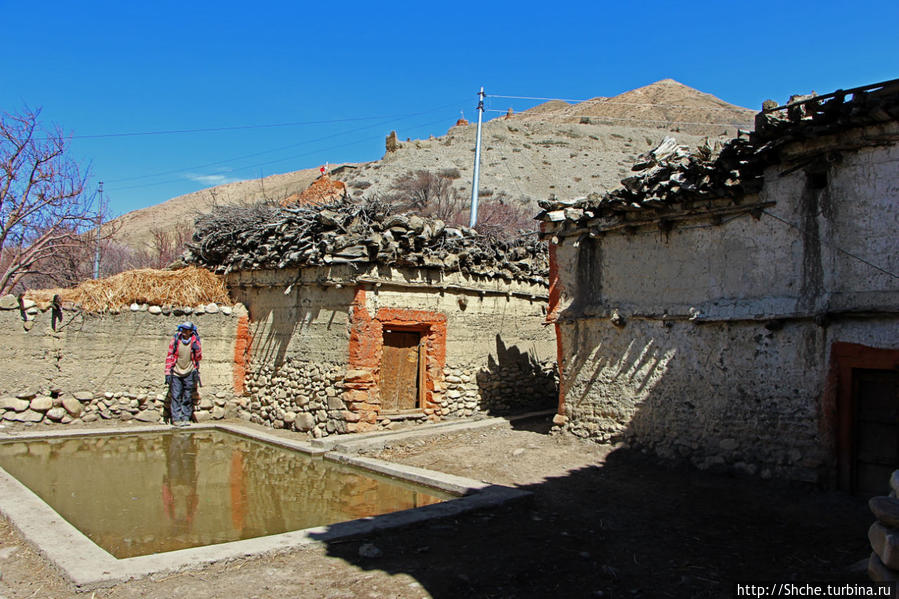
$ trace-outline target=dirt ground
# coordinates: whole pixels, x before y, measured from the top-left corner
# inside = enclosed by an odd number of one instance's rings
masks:
[[[78,592],[20,537],[6,520],[0,518],[0,596],[7,598],[138,598],[209,597],[260,598],[317,597],[337,598],[582,597],[732,597],[735,581],[864,581],[865,573],[857,565],[869,555],[865,533],[873,518],[862,499],[798,485],[706,473],[651,458],[631,449],[597,445],[568,437],[548,435],[548,419],[533,420],[414,441],[367,455],[530,490],[534,496],[516,504],[274,556],[247,559],[134,581],[95,591]]]

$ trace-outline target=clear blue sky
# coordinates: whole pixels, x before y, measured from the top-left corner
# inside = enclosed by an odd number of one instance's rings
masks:
[[[899,1],[845,2],[830,1],[754,2],[570,2],[566,3],[414,2],[267,3],[229,2],[29,2],[0,0],[0,67],[0,111],[42,107],[44,120],[57,124],[72,136],[72,156],[91,168],[91,186],[103,179],[113,213],[120,214],[215,184],[343,161],[368,161],[382,157],[386,133],[395,128],[401,138],[444,134],[464,109],[467,118],[475,117],[476,92],[482,84],[488,93],[581,99],[613,95],[669,77],[738,105],[759,109],[763,99],[786,100],[791,93],[826,92],[899,77]],[[306,122],[331,122],[238,130],[107,137],[81,136]],[[536,103],[494,99],[492,108],[523,110]]]

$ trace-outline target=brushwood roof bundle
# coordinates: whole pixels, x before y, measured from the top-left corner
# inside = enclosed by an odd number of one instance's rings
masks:
[[[342,200],[325,205],[289,207],[258,205],[243,207],[226,207],[198,219],[193,240],[184,256],[185,261],[224,274],[235,271],[349,264],[363,265],[372,264],[433,269],[547,285],[548,257],[546,246],[532,234],[509,241],[482,234],[466,227],[451,226],[439,219],[409,214],[394,214],[388,204],[374,200],[361,203]]]
[[[765,206],[746,204],[743,199],[761,190],[766,167],[783,161],[782,150],[789,143],[840,134],[850,129],[899,121],[899,79],[849,90],[841,90],[825,95],[793,96],[786,105],[780,106],[769,99],[755,118],[755,130],[747,136],[734,138],[723,143],[707,141],[693,152],[669,136],[652,150],[638,157],[632,168],[635,174],[621,180],[621,187],[603,194],[595,193],[576,200],[538,200],[542,211],[536,218],[547,223],[547,236],[566,236],[609,231],[657,222],[664,228],[677,220],[699,213],[723,216],[736,212],[751,212]],[[832,158],[825,153],[812,153],[791,159],[791,168],[814,168]]]

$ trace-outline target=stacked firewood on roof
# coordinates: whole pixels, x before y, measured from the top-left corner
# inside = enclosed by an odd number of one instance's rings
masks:
[[[667,136],[656,148],[640,156],[632,168],[637,174],[621,180],[622,187],[604,194],[593,194],[578,200],[566,202],[553,199],[538,202],[543,211],[537,218],[551,222],[566,220],[580,224],[609,229],[627,225],[636,220],[628,213],[644,213],[648,210],[683,210],[693,203],[722,198],[738,199],[761,188],[764,165],[754,159],[754,146],[744,138],[733,139],[722,145],[708,141],[692,153],[673,138]]]
[[[664,225],[697,213],[724,215],[739,210],[751,211],[764,206],[740,205],[745,197],[758,192],[762,187],[764,170],[778,161],[781,147],[790,142],[836,133],[846,129],[899,120],[899,79],[852,90],[840,91],[824,96],[795,96],[783,107],[769,99],[756,117],[756,130],[747,136],[736,137],[722,144],[708,141],[693,152],[678,144],[674,138],[667,137],[654,149],[640,156],[632,168],[637,173],[620,181],[622,187],[603,194],[592,194],[585,198],[563,201],[554,198],[537,202],[543,210],[536,218],[547,223],[547,235],[578,235],[586,231],[605,231],[641,225],[653,221]]]
[[[420,267],[543,284],[547,284],[548,262],[546,245],[530,234],[510,242],[482,235],[466,227],[448,225],[440,220],[409,214],[393,214],[388,204],[374,201],[359,204],[349,201],[341,201],[320,206],[291,208],[262,205],[224,208],[198,219],[193,240],[184,256],[184,260],[223,274],[234,271],[346,264],[378,264],[405,267]]]
[[[814,93],[807,95],[793,95],[784,107],[768,99],[763,105],[763,110],[755,116],[755,130],[749,138],[756,144],[758,153],[766,153],[790,142],[817,137],[850,128],[899,120],[899,79],[889,81],[850,90],[840,90],[820,97]]]

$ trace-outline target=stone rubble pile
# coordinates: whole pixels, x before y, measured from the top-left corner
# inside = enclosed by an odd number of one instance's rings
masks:
[[[469,228],[449,226],[441,220],[409,214],[392,214],[388,205],[373,200],[362,204],[342,201],[326,205],[284,208],[259,205],[248,207],[227,207],[198,219],[193,240],[184,256],[185,261],[225,275],[232,271],[362,263],[429,268],[547,285],[548,255],[545,245],[532,235],[511,242],[481,235]]]
[[[876,84],[853,90],[840,90],[834,93],[819,97],[815,94],[792,96],[785,106],[780,107],[772,100],[767,100],[763,105],[763,110],[755,116],[755,129],[750,138],[756,145],[758,154],[767,153],[793,141],[816,138],[851,128],[899,120],[899,78],[881,84]]]
[[[891,490],[889,496],[877,496],[869,499],[869,507],[877,519],[869,529],[868,536],[872,549],[868,564],[868,573],[870,578],[875,581],[899,581],[899,497],[899,470],[895,470],[890,477],[890,484]]]

